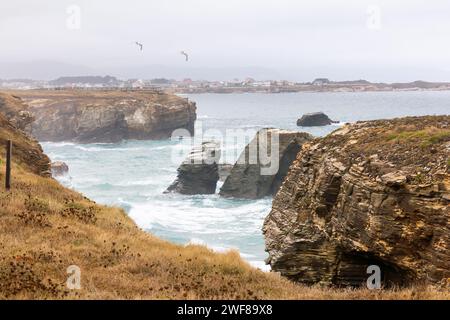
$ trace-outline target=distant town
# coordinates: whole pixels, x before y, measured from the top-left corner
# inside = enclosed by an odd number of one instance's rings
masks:
[[[377,91],[412,91],[435,90],[450,90],[450,82],[435,82],[417,81],[406,83],[373,83],[366,80],[342,81],[335,81],[325,78],[318,78],[311,81],[302,83],[283,80],[268,80],[260,81],[249,77],[244,79],[235,79],[228,81],[213,81],[186,79],[181,80],[158,78],[148,80],[144,79],[135,79],[121,80],[112,76],[77,76],[75,77],[62,77],[49,81],[25,79],[18,79],[0,80],[0,89],[22,90],[37,89],[47,89],[51,90],[64,89],[93,89],[152,90],[164,92],[177,93],[240,93],[251,92],[272,93],[295,92],[354,92]]]

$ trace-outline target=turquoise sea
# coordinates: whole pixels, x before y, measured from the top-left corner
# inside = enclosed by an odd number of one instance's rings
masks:
[[[156,141],[126,141],[115,144],[76,144],[68,142],[53,143],[43,142],[43,148],[53,161],[60,160],[69,164],[69,175],[59,178],[63,184],[81,192],[99,203],[121,206],[139,226],[160,237],[181,244],[203,244],[217,251],[238,249],[242,257],[259,268],[266,269],[263,261],[266,257],[261,229],[263,220],[270,210],[272,199],[250,200],[224,199],[216,195],[205,195],[189,196],[162,193],[176,177],[176,170],[181,160],[174,161],[174,154],[191,149],[185,142],[166,140]],[[196,134],[213,132],[224,133],[229,129],[257,130],[264,127],[275,127],[309,132],[317,136],[325,135],[346,122],[414,115],[450,114],[450,91],[436,92],[376,92],[354,93],[297,93],[275,94],[208,94],[186,95],[189,99],[197,102],[198,121]],[[340,124],[316,128],[301,128],[296,126],[296,121],[303,113],[323,111]],[[233,146],[227,145],[228,159],[237,157],[246,143],[239,143]]]

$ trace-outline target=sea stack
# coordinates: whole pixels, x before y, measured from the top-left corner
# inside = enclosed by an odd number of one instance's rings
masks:
[[[218,163],[220,158],[220,145],[216,142],[204,142],[199,146],[194,148],[177,170],[178,173],[177,178],[168,188],[165,192],[175,192],[188,195],[203,194],[215,194],[217,183],[219,179]]]
[[[51,163],[51,169],[52,175],[53,177],[62,176],[68,173],[69,169],[68,165],[64,162],[60,161],[56,161]]]
[[[223,164],[218,164],[219,180],[223,182],[225,181],[230,174],[233,167],[233,165],[231,164],[221,163]]]
[[[307,133],[283,130],[270,128],[271,129],[261,129],[253,140],[247,145],[236,163],[233,167],[230,174],[225,181],[220,191],[220,196],[229,197],[251,199],[256,199],[273,195],[277,192],[292,162],[296,157],[303,144],[313,139],[311,135]],[[278,147],[278,154],[276,158],[272,160],[277,163],[262,164],[259,154],[259,148],[264,148],[268,151],[267,155],[272,154],[272,147]],[[278,142],[277,146],[271,146],[272,135],[278,135]],[[264,169],[275,165],[277,169],[276,172],[272,172],[264,173]],[[254,164],[250,159],[255,158]],[[251,155],[252,151],[257,154]]]
[[[312,126],[322,126],[331,125],[332,123],[336,123],[339,121],[334,121],[330,119],[327,115],[322,112],[314,112],[316,113],[311,113],[305,114],[299,119],[297,121],[297,126],[309,127]]]

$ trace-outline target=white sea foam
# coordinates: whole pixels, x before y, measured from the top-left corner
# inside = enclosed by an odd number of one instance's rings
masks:
[[[53,147],[56,148],[68,146],[74,146],[75,144],[76,143],[68,142],[41,142],[42,145],[47,146]]]
[[[251,260],[247,262],[254,267],[261,270],[262,271],[266,272],[270,272],[271,270],[271,269],[270,265],[266,265],[264,261],[255,260]]]
[[[185,196],[174,194],[161,194],[175,178],[178,164],[171,159],[172,152],[191,150],[187,139],[178,143],[174,141],[130,141],[114,144],[75,144],[71,142],[42,142],[45,151],[52,160],[62,160],[68,164],[71,178],[63,182],[97,201],[106,204],[117,204],[125,208],[140,227],[148,229],[159,237],[182,244],[191,242],[205,245],[216,251],[238,249],[242,257],[256,267],[267,270],[263,262],[266,256],[261,226],[271,207],[271,199],[241,201],[234,199],[224,199],[216,195],[200,196]],[[322,136],[349,122],[381,118],[391,118],[409,115],[440,114],[448,112],[449,92],[413,93],[317,93],[222,95],[207,94],[188,96],[197,103],[199,116],[205,129],[214,129],[224,133],[229,129],[258,129],[262,127],[274,127],[292,130],[299,130],[295,123],[300,114],[322,110],[324,102],[328,109],[324,110],[332,119],[343,120],[330,126],[301,128],[316,136]],[[222,144],[222,162],[233,163],[246,145]]]
[[[225,204],[230,200],[222,199],[212,198],[199,199],[184,197],[176,197],[170,201],[160,200],[137,204],[134,204],[129,214],[139,225],[147,229],[152,230],[157,226],[172,231],[188,232],[198,234],[221,235],[225,236],[229,235],[242,234],[250,235],[259,233],[264,218],[268,213],[270,206],[270,201],[266,200],[262,200],[251,203],[231,206]]]
[[[83,151],[90,152],[122,152],[127,151],[125,152],[135,151],[139,151],[148,150],[150,149],[146,149],[137,147],[118,147],[114,148],[108,147],[109,148],[98,146],[88,146],[76,145],[75,148]]]
[[[197,245],[206,246],[206,242],[201,239],[197,238],[192,238],[192,240],[191,238],[187,244],[186,243],[187,247],[189,245]]]
[[[73,178],[68,174],[64,174],[66,175],[57,176],[56,178],[60,183],[69,188],[73,188]]]
[[[138,180],[112,183],[111,185],[120,187],[135,186],[146,186],[155,185],[155,186],[159,185],[158,181],[154,181],[156,180],[153,178],[150,178],[146,179]]]

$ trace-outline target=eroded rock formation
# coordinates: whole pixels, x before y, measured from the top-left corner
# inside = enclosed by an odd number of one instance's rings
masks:
[[[36,118],[32,126],[32,134],[41,141],[74,141],[83,143],[104,142],[116,142],[126,139],[154,139],[169,138],[173,130],[183,128],[193,132],[194,123],[196,118],[196,107],[194,102],[190,102],[183,98],[171,95],[141,91],[90,91],[75,90],[71,91],[25,91],[18,94],[30,105],[30,109]]]
[[[12,153],[13,161],[19,163],[26,165],[32,171],[37,174],[44,176],[50,176],[50,159],[44,153],[39,143],[24,131],[28,128],[31,120],[25,115],[28,114],[27,107],[16,97],[6,94],[0,94],[0,152],[4,152],[7,140],[12,140],[13,146]],[[14,169],[13,167],[12,178],[14,185]],[[4,172],[0,172],[0,180],[3,180],[2,176]]]
[[[199,146],[194,148],[178,169],[177,179],[169,186],[166,192],[176,192],[189,195],[200,194],[215,194],[217,182],[219,180],[218,165],[220,157],[220,144],[213,142],[204,142]]]
[[[230,174],[225,181],[220,191],[220,196],[229,197],[255,199],[273,195],[277,192],[288,170],[290,165],[295,158],[303,143],[312,140],[312,136],[307,133],[290,131],[277,129],[263,129],[258,132],[256,136],[246,147],[233,167]],[[259,149],[267,150],[266,154],[271,158],[272,152],[272,134],[278,135],[278,155],[272,159],[268,163],[264,163],[259,156]],[[272,173],[271,167],[276,169]]]
[[[9,121],[16,127],[21,130],[28,132],[31,130],[31,125],[34,120],[34,118],[27,105],[18,97],[10,94],[0,93],[0,111],[5,117]]]
[[[68,173],[69,172],[69,168],[67,164],[64,162],[60,161],[56,161],[51,163],[51,169],[53,178],[54,177],[58,176],[62,176]]]
[[[230,174],[233,167],[233,165],[232,164],[222,163],[223,164],[218,164],[218,168],[219,178],[220,181],[225,181]]]
[[[272,209],[265,221],[263,229],[270,264],[272,269],[293,280],[309,284],[316,283],[342,285],[360,285],[366,282],[368,265],[377,265],[381,268],[384,284],[408,284],[418,281],[437,283],[450,277],[450,116],[429,116],[362,122],[345,126],[324,138],[315,140],[303,147],[275,198]]]
[[[331,125],[332,123],[336,123],[339,121],[334,121],[330,119],[327,115],[322,112],[314,112],[316,113],[311,113],[305,114],[299,119],[297,121],[297,126],[302,126],[306,127],[315,126],[320,126]]]

